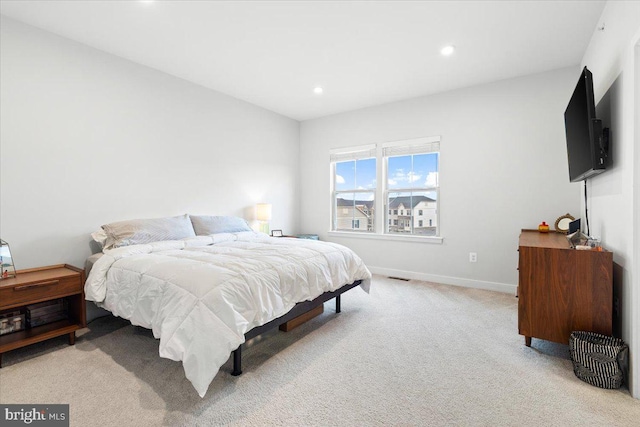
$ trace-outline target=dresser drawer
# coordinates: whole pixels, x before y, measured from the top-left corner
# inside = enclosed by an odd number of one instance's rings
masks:
[[[82,290],[81,275],[67,277],[62,277],[5,287],[0,288],[0,309],[27,303],[33,303],[40,300],[50,299],[67,295],[80,293]]]

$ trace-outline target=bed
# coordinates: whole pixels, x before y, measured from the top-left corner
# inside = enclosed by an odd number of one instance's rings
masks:
[[[332,298],[336,298],[336,310],[340,311],[340,294],[357,286],[368,292],[371,275],[361,259],[351,250],[338,244],[302,239],[276,238],[252,231],[238,222],[236,228],[212,219],[221,217],[185,217],[180,217],[181,232],[175,233],[176,224],[156,224],[150,227],[148,221],[102,226],[105,235],[103,255],[93,265],[85,285],[85,298],[136,325],[151,329],[160,342],[159,351],[161,357],[182,362],[186,375],[200,396],[204,397],[210,383],[233,351],[234,367],[232,374],[240,374],[241,345],[248,339]]]

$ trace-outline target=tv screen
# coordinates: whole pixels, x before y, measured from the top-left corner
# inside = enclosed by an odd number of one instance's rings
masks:
[[[579,182],[604,171],[606,166],[606,146],[603,136],[601,121],[596,118],[592,74],[585,66],[580,77],[565,112],[565,126],[570,182]]]

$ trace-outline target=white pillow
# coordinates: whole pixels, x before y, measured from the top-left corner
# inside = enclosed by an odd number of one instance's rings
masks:
[[[102,228],[92,233],[91,234],[92,239],[97,242],[100,246],[102,248],[104,247],[107,239],[107,234]]]
[[[101,226],[107,237],[104,246],[104,250],[125,246],[169,240],[177,240],[189,237],[194,237],[195,233],[188,215],[186,214],[181,216],[149,219],[140,219],[116,222]]]

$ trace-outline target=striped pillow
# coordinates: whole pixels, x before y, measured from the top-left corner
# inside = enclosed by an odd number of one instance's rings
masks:
[[[125,246],[149,243],[157,241],[172,240],[176,240],[195,236],[194,230],[188,215],[185,214],[180,216],[150,219],[139,219],[117,222],[104,225],[102,227],[107,236],[103,249],[110,249]]]
[[[195,233],[199,236],[203,236],[221,233],[232,233],[248,231],[252,231],[252,230],[243,218],[231,216],[196,216],[192,215],[191,220]]]

